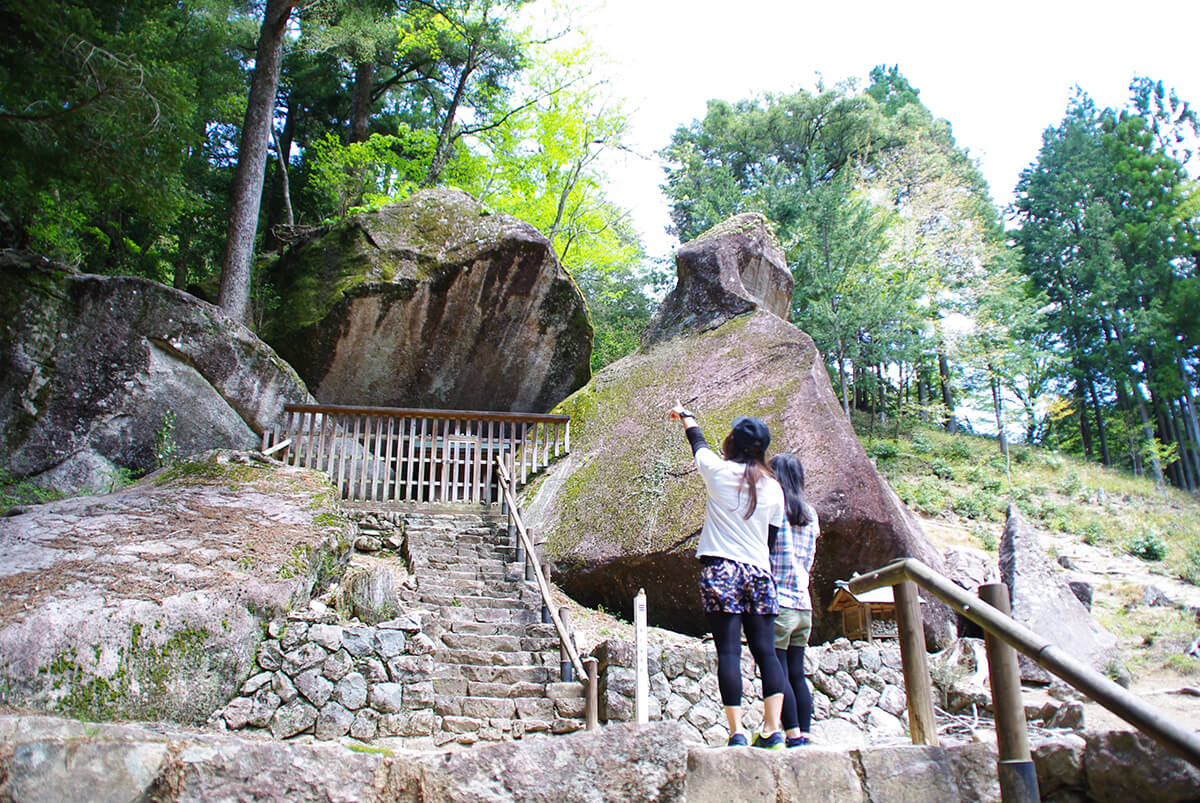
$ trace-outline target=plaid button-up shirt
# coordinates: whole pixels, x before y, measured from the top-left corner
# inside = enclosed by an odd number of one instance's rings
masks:
[[[815,555],[815,543],[819,534],[819,528],[816,511],[808,505],[809,523],[795,528],[787,520],[777,533],[771,556],[771,566],[777,589],[780,606],[800,610],[811,610],[812,606],[808,588],[810,571]]]

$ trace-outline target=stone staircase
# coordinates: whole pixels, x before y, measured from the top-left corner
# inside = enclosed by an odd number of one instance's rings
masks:
[[[432,679],[436,720],[439,725],[432,734],[435,745],[518,739],[535,734],[574,732],[584,727],[584,689],[578,681],[560,682],[559,642],[553,625],[541,623],[541,598],[534,583],[524,581],[524,565],[515,561],[503,518],[472,514],[406,514],[405,519],[405,554],[412,573],[400,592],[401,604],[411,613],[421,612],[422,630],[434,640]]]

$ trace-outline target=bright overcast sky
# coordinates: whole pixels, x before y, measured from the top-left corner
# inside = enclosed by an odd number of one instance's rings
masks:
[[[1119,3],[1112,0],[1010,0],[1005,3],[931,0],[842,2],[799,0],[589,0],[577,3],[574,19],[614,61],[610,71],[615,93],[628,99],[632,128],[629,144],[647,158],[610,159],[612,200],[632,210],[651,256],[669,255],[677,243],[662,231],[670,222],[660,188],[664,176],[654,152],[666,146],[674,129],[704,115],[708,99],[736,100],[760,93],[815,89],[818,72],[829,85],[854,77],[865,87],[869,70],[877,64],[897,65],[935,116],[949,120],[958,144],[978,160],[997,203],[1009,203],[1019,172],[1036,158],[1044,129],[1059,122],[1076,83],[1102,106],[1123,104],[1131,78],[1143,74],[1176,88],[1182,98],[1200,107],[1200,71],[1195,42],[1200,26],[1200,0]]]

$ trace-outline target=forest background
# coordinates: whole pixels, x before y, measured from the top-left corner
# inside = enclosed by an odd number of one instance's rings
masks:
[[[305,231],[404,198],[422,186],[455,185],[543,230],[587,298],[596,330],[595,369],[631,351],[672,274],[666,260],[649,256],[629,211],[613,201],[605,156],[629,150],[630,110],[604,78],[604,57],[564,7],[532,20],[527,0],[175,0],[106,0],[39,3],[15,0],[0,9],[0,240],[99,273],[144,275],[213,301],[254,327],[279,299],[258,269]],[[1189,171],[1200,122],[1185,98],[1152,76],[1130,76],[1127,101],[1107,107],[1077,88],[1059,120],[1048,120],[1041,149],[1000,209],[978,166],[896,65],[872,68],[868,78],[710,101],[704,115],[678,125],[660,151],[673,235],[685,241],[738,211],[761,211],[772,221],[797,282],[791,320],[817,340],[845,409],[871,432],[905,432],[914,422],[994,432],[1003,455],[1012,439],[1041,444],[1194,491],[1200,484],[1200,431],[1195,406],[1200,354],[1200,190]]]

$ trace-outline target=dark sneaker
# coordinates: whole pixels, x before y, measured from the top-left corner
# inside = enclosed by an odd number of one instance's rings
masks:
[[[733,747],[737,746],[744,747],[749,746],[745,734],[741,733],[734,733],[729,739],[726,746]]]
[[[771,750],[777,750],[784,749],[785,741],[783,732],[776,732],[768,736],[756,735],[753,742],[753,747]]]
[[[811,743],[808,735],[802,735],[797,737],[786,737],[786,747],[791,748],[807,746]]]

